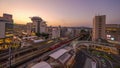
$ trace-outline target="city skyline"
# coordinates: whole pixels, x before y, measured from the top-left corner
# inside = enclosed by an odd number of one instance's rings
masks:
[[[14,22],[17,23],[22,24],[26,24],[27,22],[31,22],[31,19],[30,21],[29,17],[36,16],[40,16],[44,20],[46,21],[48,25],[59,26],[57,25],[66,26],[87,26],[91,27],[92,26],[93,18],[96,15],[107,15],[107,23],[115,23],[119,24],[120,14],[119,15],[120,9],[120,1],[118,0],[18,0],[1,0],[0,3],[1,13],[0,11],[0,15],[1,17],[3,13],[9,13],[13,15]]]

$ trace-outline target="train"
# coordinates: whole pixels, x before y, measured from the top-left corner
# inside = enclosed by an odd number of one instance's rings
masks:
[[[50,50],[53,50],[65,44],[69,43],[78,37],[75,37],[75,38],[64,40],[50,47]]]

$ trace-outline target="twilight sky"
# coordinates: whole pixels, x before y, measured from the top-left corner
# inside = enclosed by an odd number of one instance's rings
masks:
[[[28,18],[34,16],[39,16],[46,21],[48,25],[57,26],[57,25],[68,26],[92,26],[92,21],[94,16],[100,14],[100,15],[103,14],[107,15],[107,23],[120,23],[120,0],[0,0],[0,15],[1,17],[3,13],[8,13],[13,15],[14,22],[16,23],[27,24],[25,23],[32,21]]]

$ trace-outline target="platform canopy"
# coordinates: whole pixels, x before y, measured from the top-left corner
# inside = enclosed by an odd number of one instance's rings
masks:
[[[61,49],[49,55],[51,57],[54,59],[57,59],[69,50],[63,49]]]
[[[32,68],[52,68],[47,62],[41,61],[43,62],[38,63],[31,67]]]

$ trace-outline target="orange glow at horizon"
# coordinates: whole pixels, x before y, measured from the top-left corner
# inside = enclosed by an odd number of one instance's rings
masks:
[[[41,17],[44,21],[46,21],[48,25],[56,26],[59,25],[58,19],[55,14],[49,11],[50,12],[46,12],[49,10],[36,11],[34,7],[34,11],[33,8],[24,7],[24,8],[20,6],[14,6],[14,7],[8,10],[6,9],[4,9],[4,7],[0,9],[3,11],[0,12],[0,16],[2,16],[4,12],[5,13],[12,14],[13,16],[14,23],[23,24],[25,24],[29,22],[32,22],[30,18],[29,17],[37,16]]]
[[[99,0],[94,1],[88,0],[0,0],[0,17],[4,13],[12,14],[15,23],[26,24],[27,22],[31,22],[32,21],[28,18],[30,17],[37,16],[41,17],[44,21],[46,21],[48,25],[57,26],[59,25],[64,26],[89,26],[91,27],[93,20],[93,18],[96,14],[105,15],[107,16],[107,22],[105,23],[116,23],[118,24],[120,20],[120,14],[119,16],[120,8],[120,0],[101,0],[103,1]]]
[[[11,11],[8,12],[8,11],[4,13],[12,14],[13,16],[14,23],[23,24],[25,24],[29,22],[32,22],[30,18],[29,17],[37,16],[41,17],[44,21],[46,21],[48,25],[52,25],[55,26],[59,25],[58,21],[54,18],[56,20],[50,19],[55,16],[48,14],[50,15],[44,15],[47,13],[43,12],[40,13],[40,11],[39,14],[35,14],[38,13],[38,12],[37,12],[23,11],[19,10],[15,10],[13,11],[9,12]],[[0,16],[2,16],[2,13],[0,13]],[[55,24],[55,22],[56,22],[56,23]]]
[[[37,16],[41,17],[44,21],[46,21],[48,26],[60,26],[58,25],[65,26],[76,26],[76,24],[80,24],[79,19],[81,18],[74,19],[76,18],[74,18],[70,15],[71,16],[64,15],[64,13],[62,14],[58,12],[57,13],[55,8],[55,10],[53,10],[46,5],[38,6],[36,4],[34,5],[33,3],[29,3],[29,4],[24,2],[18,3],[19,4],[12,2],[10,4],[6,4],[6,2],[0,4],[1,6],[0,5],[1,9],[0,15],[1,17],[3,13],[5,13],[12,14],[13,16],[14,23],[23,24],[25,24],[29,22],[32,22],[30,18],[29,17]],[[17,2],[16,0],[15,2]],[[65,14],[67,14],[66,12]],[[7,6],[4,6],[5,5]]]

